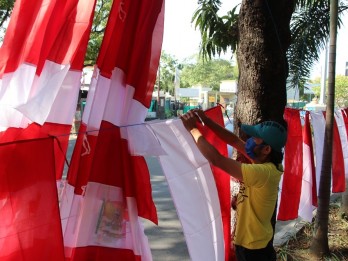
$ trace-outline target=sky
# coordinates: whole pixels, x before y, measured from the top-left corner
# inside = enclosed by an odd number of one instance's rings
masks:
[[[192,16],[194,12],[198,7],[197,0],[166,0],[165,13],[164,36],[162,49],[168,53],[173,55],[180,61],[190,56],[199,52],[200,36],[199,31],[194,29],[194,26],[191,22]],[[348,60],[348,14],[347,12],[343,19],[343,26],[339,29],[337,38],[336,63],[336,75],[344,75],[345,71],[345,65]],[[229,10],[230,10],[237,4],[241,2],[240,0],[221,0],[222,4],[221,10],[221,14],[225,14]],[[320,61],[313,66],[311,78],[314,78],[321,75],[321,68],[323,68],[325,54],[323,50]],[[229,59],[232,54],[227,54],[221,58]]]

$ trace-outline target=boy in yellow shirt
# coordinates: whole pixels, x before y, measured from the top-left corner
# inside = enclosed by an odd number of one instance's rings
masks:
[[[285,127],[278,123],[273,121],[266,121],[253,126],[249,125],[241,125],[241,130],[251,137],[245,142],[228,130],[213,121],[204,114],[202,110],[194,110],[182,115],[181,119],[186,129],[190,132],[194,139],[198,148],[211,164],[223,170],[241,182],[241,187],[237,199],[237,221],[234,240],[236,255],[238,261],[271,260],[276,261],[276,254],[272,244],[272,240],[274,233],[274,227],[271,221],[275,209],[277,198],[279,181],[283,172],[281,164],[283,157],[282,150],[286,142],[287,132]],[[221,155],[202,135],[196,127],[197,120],[201,121],[226,143],[231,145],[251,160],[252,164],[245,164]]]

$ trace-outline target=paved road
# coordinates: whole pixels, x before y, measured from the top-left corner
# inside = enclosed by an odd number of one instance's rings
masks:
[[[154,261],[181,261],[190,260],[186,244],[180,223],[172,200],[169,191],[167,184],[160,165],[156,158],[146,158],[151,175],[151,181],[154,201],[157,208],[159,223],[157,226],[146,220],[145,223],[145,232],[149,239],[151,249]]]

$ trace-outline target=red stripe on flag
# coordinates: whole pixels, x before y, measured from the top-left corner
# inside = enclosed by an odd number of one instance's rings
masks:
[[[277,219],[280,220],[290,220],[298,218],[298,209],[300,200],[301,192],[303,169],[303,152],[302,129],[299,112],[299,110],[291,109],[287,108],[285,111],[284,116],[288,126],[288,131],[287,140],[292,142],[287,142],[285,149],[285,170],[283,176],[283,182],[282,186],[281,197]]]
[[[149,172],[145,160],[139,156],[132,156],[129,154],[127,141],[121,138],[120,128],[106,121],[102,121],[101,125],[101,129],[99,133],[93,160],[93,163],[89,180],[90,181],[108,185],[122,188],[125,197],[134,197],[137,202],[138,211],[139,215],[150,220],[156,224],[158,223],[156,208],[152,198],[152,192]]]
[[[333,136],[332,157],[332,193],[337,193],[346,191],[345,190],[345,173],[344,160],[341,142],[338,129],[337,123],[335,118],[334,117],[333,132]],[[322,111],[325,118],[326,120],[326,111]]]
[[[122,70],[126,76],[126,84],[135,88],[134,98],[144,105],[145,107],[149,107],[151,101],[153,88],[156,76],[160,56],[163,34],[163,25],[164,7],[163,0],[150,0],[144,1],[140,0],[130,1],[119,1],[114,1],[104,38],[98,58],[97,64],[101,75],[107,78],[111,78],[112,72],[116,67]]]
[[[314,154],[313,145],[311,128],[310,126],[309,113],[310,112],[306,111],[305,118],[305,120],[303,132],[303,141],[310,149],[311,156],[310,154],[311,161],[312,177],[312,205],[317,207],[318,205],[317,200],[318,200],[317,196],[316,179],[316,175],[314,159]]]
[[[225,254],[225,261],[229,260],[231,245],[231,199],[230,182],[231,176],[227,173],[220,169],[212,165],[211,166],[216,184],[219,198],[224,232]],[[228,154],[227,149],[227,145],[208,128],[200,125],[199,128],[203,135],[207,140],[210,143],[223,155],[227,157]],[[205,114],[211,119],[220,125],[224,127],[224,123],[221,109],[220,105],[212,108],[205,111]]]
[[[73,249],[73,253],[71,258],[66,258],[66,261],[84,261],[88,260],[99,261],[115,260],[124,261],[141,261],[141,256],[138,256],[134,254],[132,250],[124,249],[118,249],[105,247],[95,246],[88,246],[86,247],[80,247]]]
[[[335,193],[344,192],[346,188],[345,187],[345,170],[343,153],[341,141],[337,124],[336,120],[334,117],[333,135],[332,168],[332,192]]]
[[[56,185],[54,165],[54,159],[53,138],[43,138],[39,139],[25,140],[15,142],[11,144],[0,144],[0,201],[3,202],[0,211],[1,220],[0,229],[0,246],[1,244],[0,259],[3,261],[22,260],[64,260],[64,253],[61,224],[59,214],[58,199]],[[17,129],[12,129],[11,132],[17,131],[17,137],[24,136],[23,133],[27,130]]]

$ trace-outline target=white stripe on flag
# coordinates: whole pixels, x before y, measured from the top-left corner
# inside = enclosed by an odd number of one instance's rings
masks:
[[[323,152],[324,141],[325,131],[325,119],[322,112],[321,111],[319,112],[310,112],[311,118],[311,122],[313,127],[314,135],[315,156],[316,160],[316,176],[317,196],[319,191],[320,177],[322,164]]]

